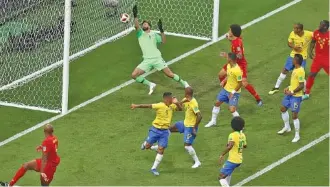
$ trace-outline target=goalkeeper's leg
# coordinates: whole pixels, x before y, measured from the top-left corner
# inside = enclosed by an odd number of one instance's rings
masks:
[[[151,69],[147,63],[142,62],[140,65],[139,64],[132,73],[132,77],[136,82],[141,83],[145,85],[149,86],[149,95],[152,94],[156,86],[156,84],[149,81],[144,77],[142,76],[140,76],[146,72],[150,71]]]
[[[160,59],[159,62],[157,62],[154,66],[156,69],[160,71],[161,70],[170,78],[171,78],[177,82],[179,82],[182,86],[186,88],[190,86],[189,85],[186,80],[185,82],[183,79],[181,79],[179,75],[173,73],[169,67],[167,65],[163,59]]]

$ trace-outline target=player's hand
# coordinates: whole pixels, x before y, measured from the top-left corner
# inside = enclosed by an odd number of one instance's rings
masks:
[[[193,127],[192,131],[192,135],[195,136],[197,135],[197,132],[195,127]]]
[[[302,47],[297,46],[293,48],[296,52],[300,53],[302,51]]]
[[[40,145],[36,147],[36,151],[39,152],[42,150],[42,146]]]
[[[49,180],[46,174],[44,173],[40,173],[42,179],[46,182],[50,181]]]
[[[229,95],[229,99],[233,99],[231,98],[235,95],[231,93]]]
[[[223,80],[220,84],[221,87],[224,87],[226,82],[226,80]]]
[[[172,101],[175,105],[176,103],[177,105],[178,101],[176,97],[172,97]]]
[[[222,165],[224,158],[225,157],[221,155],[219,158],[219,162],[218,160],[220,166],[221,165]]]
[[[225,52],[221,52],[220,54],[220,58],[221,57],[227,58],[228,56],[229,55]]]
[[[314,53],[312,52],[308,54],[308,55],[310,59],[314,59]]]
[[[157,24],[158,28],[161,33],[165,33],[164,32],[162,21],[160,18]]]
[[[137,6],[138,5],[134,5],[133,8],[133,14],[134,18],[137,18],[138,11]]]
[[[136,104],[135,104],[131,104],[131,108],[132,110],[138,107],[137,106]]]

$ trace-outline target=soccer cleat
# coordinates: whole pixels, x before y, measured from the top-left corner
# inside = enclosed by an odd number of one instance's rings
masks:
[[[195,164],[191,167],[194,168],[199,168],[197,167],[201,166],[201,162],[195,162]]]
[[[156,169],[152,169],[150,170],[153,175],[158,176],[160,175],[158,171]]]
[[[8,182],[4,182],[0,181],[0,186],[8,187],[9,185],[9,183]]]
[[[150,83],[149,89],[149,93],[148,94],[150,95],[154,92],[156,85],[155,83]]]
[[[208,124],[205,125],[205,127],[208,127],[206,128],[211,127],[216,125],[216,122],[211,120]]]
[[[279,88],[274,88],[270,91],[269,92],[269,93],[267,94],[272,95],[276,93],[279,92]]]
[[[258,100],[260,101],[257,101],[257,106],[261,107],[263,104],[262,100]]]
[[[145,148],[145,142],[142,143],[140,148],[142,149],[140,150],[145,150],[146,146]]]
[[[306,100],[309,99],[310,95],[309,97],[309,94],[306,94],[302,96],[302,100]]]
[[[293,138],[292,143],[295,143],[299,141],[300,140],[300,136],[299,135],[295,135],[294,140]]]
[[[190,86],[187,81],[185,81],[184,86],[185,88],[190,87]]]
[[[291,132],[291,128],[288,128],[284,127],[283,129],[277,132],[277,133],[281,135],[285,133],[286,132]]]

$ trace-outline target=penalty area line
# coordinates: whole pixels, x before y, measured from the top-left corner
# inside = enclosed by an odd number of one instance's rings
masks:
[[[44,121],[19,133],[18,133],[11,137],[1,142],[0,143],[0,147],[1,147],[27,134],[45,125],[46,124],[56,120],[87,105],[105,97],[131,84],[135,82],[134,80],[130,80],[117,86],[97,96],[78,105],[69,110],[66,114],[60,114]],[[294,0],[274,10],[247,23],[243,25],[242,24],[242,29],[245,29],[270,17],[296,4],[302,1],[303,0]],[[218,40],[210,42],[207,43],[183,54],[178,57],[171,60],[167,63],[169,65],[177,62],[191,55],[208,47],[217,42],[225,39],[227,35],[222,35],[222,36],[218,38]],[[157,71],[154,70],[144,75],[145,76],[147,76]]]
[[[263,169],[248,177],[233,186],[242,186],[270,171],[280,165],[295,157],[299,155],[305,151],[327,139],[328,138],[329,138],[330,133],[327,133],[304,146],[286,156],[275,162],[271,164]]]

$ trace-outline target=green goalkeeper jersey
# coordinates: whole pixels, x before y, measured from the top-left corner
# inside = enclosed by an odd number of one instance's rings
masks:
[[[161,58],[161,53],[157,47],[157,45],[161,43],[162,41],[161,36],[155,32],[152,31],[149,33],[144,32],[141,28],[137,31],[137,35],[140,47],[142,51],[144,60],[145,59],[152,58]]]

